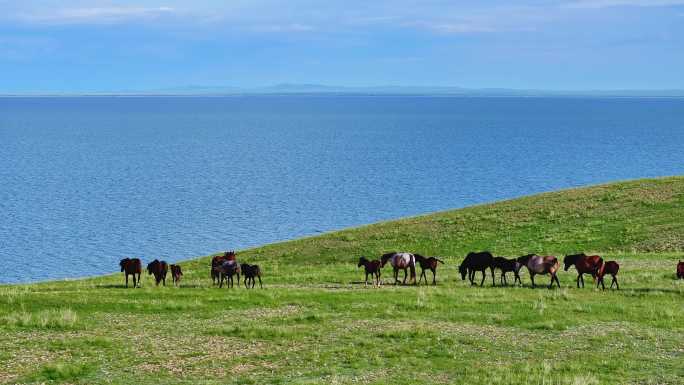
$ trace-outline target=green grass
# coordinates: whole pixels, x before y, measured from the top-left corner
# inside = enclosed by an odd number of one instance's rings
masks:
[[[185,274],[182,288],[155,288],[150,277],[145,277],[141,289],[123,289],[121,274],[78,280],[0,287],[0,383],[227,384],[429,384],[684,384],[684,281],[674,280],[674,268],[684,249],[684,177],[627,182],[552,193],[379,224],[241,251],[238,259],[263,266],[265,290],[212,288],[208,275],[209,256],[182,263]],[[587,289],[574,288],[575,269],[560,273],[562,289],[530,289],[527,273],[522,274],[526,287],[491,288],[491,278],[483,288],[471,288],[457,276],[457,265],[468,251],[486,249],[498,255],[520,255],[530,252],[559,255],[583,251],[619,261],[621,291],[598,291],[587,281]],[[364,274],[355,266],[359,255],[375,256],[395,249],[443,256],[447,264],[440,267],[437,287],[366,287],[359,283]],[[540,277],[538,283],[548,284],[548,277]]]

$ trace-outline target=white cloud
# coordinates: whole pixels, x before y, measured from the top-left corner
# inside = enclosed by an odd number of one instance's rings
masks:
[[[21,13],[17,15],[19,19],[29,23],[46,24],[111,24],[120,23],[132,20],[151,19],[155,19],[175,12],[175,9],[170,7],[96,7],[92,8],[70,8],[60,9],[50,12],[41,12]]]

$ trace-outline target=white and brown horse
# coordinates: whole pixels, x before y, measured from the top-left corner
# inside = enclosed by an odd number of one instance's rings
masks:
[[[535,287],[534,276],[538,274],[542,275],[549,274],[551,275],[551,281],[548,288],[551,289],[555,281],[557,285],[560,289],[560,284],[556,274],[560,266],[558,259],[554,256],[527,255],[522,257],[518,258],[518,262],[526,266],[530,274],[530,278],[533,288]]]
[[[410,253],[403,253],[391,252],[381,256],[381,266],[384,267],[389,260],[394,270],[395,286],[398,282],[398,274],[399,270],[404,270],[404,278],[402,284],[406,284],[407,274],[407,270],[410,270],[410,278],[409,283],[416,283],[416,259],[414,255]]]

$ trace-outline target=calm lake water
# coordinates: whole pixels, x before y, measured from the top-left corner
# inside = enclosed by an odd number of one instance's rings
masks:
[[[119,258],[133,255],[148,260],[161,257],[173,262],[226,249],[237,249],[362,224],[557,189],[629,178],[684,174],[684,99],[383,97],[253,96],[249,97],[178,97],[0,98],[0,261],[0,282],[9,283],[82,276],[117,271]]]

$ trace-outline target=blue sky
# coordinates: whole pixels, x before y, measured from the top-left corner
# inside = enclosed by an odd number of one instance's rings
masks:
[[[283,83],[314,83],[345,86],[407,85],[554,89],[684,89],[684,0],[646,0],[406,1],[216,0],[144,0],[140,1],[66,0],[0,0],[0,92],[66,92],[151,90],[190,85],[254,87]]]

